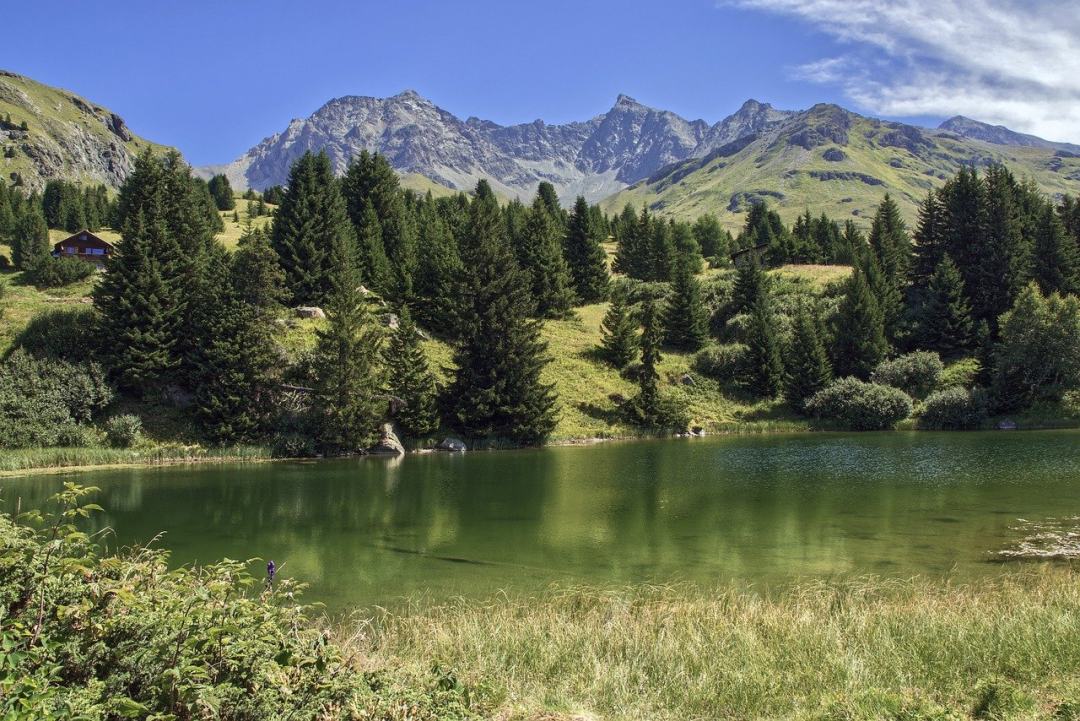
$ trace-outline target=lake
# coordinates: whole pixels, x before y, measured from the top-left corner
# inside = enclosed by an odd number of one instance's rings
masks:
[[[324,602],[333,612],[373,604],[392,606],[417,595],[429,600],[535,591],[550,583],[608,585],[682,581],[708,585],[736,580],[772,586],[801,578],[854,574],[971,576],[1001,571],[988,555],[1018,538],[1017,522],[1080,515],[1080,431],[1041,432],[828,434],[753,436],[626,442],[535,450],[413,455],[400,460],[366,459],[130,469],[0,480],[0,502],[9,510],[21,496],[23,508],[36,507],[66,479],[102,488],[95,500],[107,509],[93,523],[115,529],[114,545],[148,541],[161,532],[176,564],[230,558],[273,558],[285,574],[311,583],[306,600]]]

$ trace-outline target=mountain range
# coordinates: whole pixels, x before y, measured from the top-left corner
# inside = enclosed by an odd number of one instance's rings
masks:
[[[735,113],[713,124],[644,105],[621,94],[610,110],[585,121],[562,124],[532,123],[505,125],[473,117],[463,120],[411,90],[388,98],[348,96],[331,100],[306,119],[295,119],[281,132],[268,137],[231,163],[199,169],[204,176],[224,172],[235,187],[259,189],[286,182],[290,164],[307,150],[326,150],[337,172],[343,172],[350,158],[362,149],[382,153],[412,186],[469,190],[483,177],[504,197],[530,198],[539,182],[551,181],[565,204],[580,194],[614,212],[627,203],[644,204],[661,213],[688,216],[712,210],[733,225],[750,204],[765,199],[790,216],[808,207],[842,218],[869,214],[885,192],[892,192],[909,218],[925,194],[963,166],[1003,162],[1053,195],[1080,193],[1080,146],[1048,141],[956,115],[934,130],[868,117],[825,103],[801,111],[783,110],[749,99]]]
[[[828,103],[801,110],[783,110],[749,99],[737,111],[716,123],[686,119],[673,112],[649,107],[621,94],[610,109],[588,120],[561,124],[531,123],[504,125],[470,116],[463,120],[410,89],[388,98],[349,96],[332,99],[307,118],[292,120],[284,130],[265,139],[231,163],[195,169],[202,177],[224,172],[237,190],[285,184],[293,161],[308,150],[325,150],[339,174],[361,149],[382,153],[401,174],[405,187],[439,193],[472,189],[480,178],[487,179],[501,197],[530,199],[540,181],[551,182],[566,205],[579,194],[615,213],[628,202],[669,216],[692,217],[708,210],[735,227],[751,204],[765,199],[788,219],[808,208],[839,219],[867,217],[886,191],[893,195],[910,221],[914,219],[918,202],[962,166],[1004,163],[1052,196],[1080,194],[1080,146],[1054,142],[957,115],[933,129],[868,117]],[[18,176],[27,187],[40,189],[47,179],[57,177],[119,186],[130,170],[134,155],[143,147],[166,148],[138,137],[118,115],[91,101],[13,73],[0,70],[0,121],[11,115],[11,127],[0,122],[0,170],[9,180]]]

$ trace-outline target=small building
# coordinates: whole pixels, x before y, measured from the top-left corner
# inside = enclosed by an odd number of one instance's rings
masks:
[[[52,257],[70,257],[94,263],[99,269],[103,269],[115,251],[115,246],[84,229],[55,244],[52,253]]]
[[[770,247],[768,243],[758,245],[737,251],[731,254],[731,259],[735,267],[740,267],[748,262],[754,262],[763,267],[766,265],[767,253]]]

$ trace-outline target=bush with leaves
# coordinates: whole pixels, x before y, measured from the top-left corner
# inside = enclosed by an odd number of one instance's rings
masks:
[[[965,430],[979,428],[988,416],[986,393],[981,389],[967,389],[960,387],[950,387],[930,394],[923,402],[919,411],[918,424],[920,428],[935,430]]]
[[[111,446],[119,448],[130,448],[136,445],[142,438],[142,420],[134,414],[121,414],[109,418],[105,425],[106,436]]]
[[[57,288],[72,284],[86,279],[93,275],[96,267],[90,263],[74,258],[63,257],[54,259],[47,257],[38,262],[28,270],[29,278],[34,285],[44,288]]]
[[[807,413],[812,416],[833,422],[840,427],[859,431],[882,430],[891,428],[911,415],[913,408],[912,399],[901,390],[880,384],[866,383],[850,376],[833,382],[810,398],[805,405]]]
[[[916,398],[924,397],[938,387],[944,368],[940,356],[935,352],[917,351],[883,362],[876,367],[871,377],[871,382],[897,388]]]
[[[292,600],[302,586],[280,575],[271,585],[251,576],[242,560],[170,569],[168,551],[141,546],[110,554],[78,525],[100,507],[84,503],[86,493],[98,490],[69,483],[53,499],[60,509],[54,513],[30,512],[17,519],[0,514],[0,608],[6,609],[0,631],[0,719],[216,719],[222,721],[253,721],[265,719],[402,718],[403,707],[410,718],[463,719],[488,710],[460,684],[442,684],[444,673],[410,688],[383,672],[364,674],[348,659],[331,634],[311,622],[311,609]]]
[[[79,362],[92,358],[97,349],[95,329],[95,313],[91,307],[81,306],[77,307],[49,309],[35,315],[16,336],[13,342],[14,348],[19,348],[36,357]]]
[[[734,382],[743,375],[748,353],[748,347],[740,343],[726,344],[706,347],[693,356],[692,365],[694,370],[705,376],[724,383]]]
[[[62,446],[62,436],[72,425],[87,423],[99,414],[113,399],[113,393],[100,366],[93,363],[74,363],[58,360],[39,359],[17,349],[0,367],[0,447],[12,448]]]

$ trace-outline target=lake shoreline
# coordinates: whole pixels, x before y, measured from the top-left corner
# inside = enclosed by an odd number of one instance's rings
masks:
[[[71,463],[32,465],[22,468],[0,469],[0,479],[126,469],[233,464],[254,464],[288,462],[315,462],[340,458],[359,458],[387,459],[386,455],[375,454],[335,457],[273,457],[269,446],[252,446],[242,455],[232,450],[223,453],[220,449],[209,449],[207,455],[167,455],[167,449],[154,449],[147,453],[166,452],[162,457],[126,460],[112,463]],[[793,422],[788,426],[783,425],[746,423],[728,429],[712,430],[700,435],[685,433],[635,433],[606,436],[592,436],[556,439],[539,446],[515,446],[494,444],[463,451],[470,453],[495,451],[532,450],[559,447],[586,447],[615,442],[628,442],[746,436],[810,435],[852,432],[844,429],[815,427],[806,424],[801,427]],[[1028,422],[1021,418],[1015,431],[1067,430],[1080,428],[1080,419],[1040,419]],[[963,431],[928,431],[912,425],[902,425],[891,431],[878,431],[882,433],[905,432],[930,432],[967,433],[1000,430],[995,426]],[[456,453],[431,447],[406,448],[406,454]],[[104,449],[32,449],[45,451],[54,450],[70,453],[76,457],[82,451],[92,452]],[[0,453],[0,466],[4,465],[4,455],[20,454],[23,448]]]

